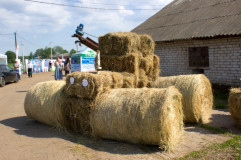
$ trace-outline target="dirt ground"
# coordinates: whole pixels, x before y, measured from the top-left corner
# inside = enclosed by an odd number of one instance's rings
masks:
[[[39,73],[33,74],[33,78],[29,78],[25,75],[23,75],[18,83],[11,83],[0,89],[0,160],[18,160],[29,159],[40,160],[47,159],[60,160],[73,159],[77,160],[88,159],[145,159],[157,159],[176,158],[184,155],[196,150],[200,150],[206,146],[216,142],[223,142],[229,139],[231,137],[216,132],[193,125],[189,125],[185,126],[185,132],[182,140],[175,149],[175,151],[170,153],[161,151],[157,146],[151,146],[137,145],[114,141],[108,140],[96,140],[83,136],[72,133],[63,133],[50,126],[37,122],[27,117],[24,111],[24,99],[26,94],[30,87],[39,82],[50,80],[54,80],[54,72],[50,72],[46,73]],[[220,111],[214,109],[212,120],[209,125],[222,128],[233,132],[239,134],[241,131],[236,129],[228,111],[224,110]]]

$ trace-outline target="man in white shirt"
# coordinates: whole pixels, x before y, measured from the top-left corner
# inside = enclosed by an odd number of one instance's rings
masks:
[[[16,59],[14,65],[15,72],[16,70],[19,74],[19,80],[20,78],[20,65]]]
[[[33,77],[32,76],[33,64],[32,66],[30,59],[28,65],[27,63],[28,75],[29,77]]]

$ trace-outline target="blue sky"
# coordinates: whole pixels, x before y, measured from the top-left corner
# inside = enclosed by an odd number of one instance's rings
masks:
[[[36,49],[43,48],[50,45],[51,41],[54,46],[59,45],[68,50],[77,48],[74,42],[76,39],[71,37],[74,33],[76,28],[80,23],[84,24],[84,31],[97,37],[105,34],[109,32],[122,32],[131,30],[170,3],[173,0],[154,0],[150,1],[142,0],[134,0],[130,1],[126,0],[118,1],[120,0],[35,0],[38,1],[52,3],[64,4],[83,7],[94,8],[117,9],[121,10],[109,10],[91,9],[67,7],[52,5],[37,3],[21,0],[0,0],[0,54],[4,54],[8,50],[15,51],[14,32],[17,31],[17,38],[20,52],[18,53],[22,56],[21,40],[23,44],[24,55],[29,55],[30,51],[35,52]],[[134,10],[136,9],[158,9],[156,10]],[[89,37],[96,41],[97,41],[97,38]]]

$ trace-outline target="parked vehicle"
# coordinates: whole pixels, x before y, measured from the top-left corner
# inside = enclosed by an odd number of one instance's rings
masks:
[[[9,66],[4,64],[0,64],[0,87],[6,86],[5,85],[6,83],[11,82],[16,82],[16,84],[19,80],[19,76],[20,77],[19,73],[13,69]]]

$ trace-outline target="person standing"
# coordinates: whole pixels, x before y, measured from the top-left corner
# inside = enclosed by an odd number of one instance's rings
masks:
[[[49,64],[49,71],[53,70],[52,69],[52,63],[50,59]]]
[[[19,80],[20,78],[20,65],[16,59],[14,65],[15,72],[16,70],[19,74]]]
[[[30,59],[29,62],[27,65],[28,73],[28,77],[32,77],[33,65],[32,66]]]
[[[66,57],[66,59],[64,63],[65,76],[67,76],[69,74],[70,66],[70,61],[68,57]]]
[[[59,80],[62,79],[62,65],[59,59],[60,58],[57,58],[55,64],[55,80]]]

